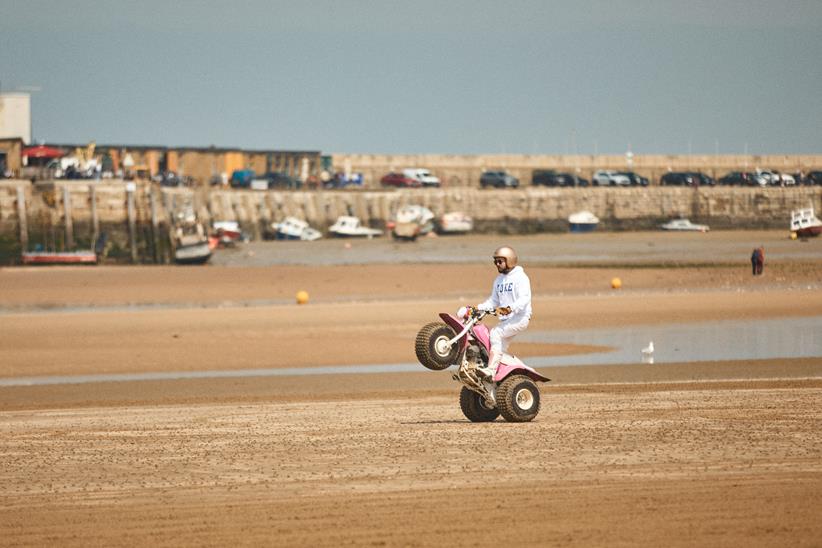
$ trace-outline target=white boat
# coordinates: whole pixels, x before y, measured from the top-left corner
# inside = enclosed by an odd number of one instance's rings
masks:
[[[351,216],[340,216],[333,225],[329,228],[329,232],[334,235],[340,237],[366,237],[371,238],[377,236],[381,236],[383,232],[377,229],[373,229],[362,225],[358,218]]]
[[[791,232],[796,234],[797,237],[804,238],[818,236],[822,231],[822,222],[815,215],[813,207],[792,211],[791,216]]]
[[[446,234],[457,234],[470,232],[473,228],[473,219],[465,213],[457,211],[443,214],[438,221],[438,225],[437,229],[439,233]]]
[[[175,249],[174,254],[175,262],[179,264],[202,264],[208,261],[211,256],[211,249],[208,240],[202,241],[203,240],[192,243],[180,245]]]
[[[174,231],[169,234],[173,245],[175,262],[179,264],[202,264],[208,261],[212,253],[212,248],[208,237],[202,223],[197,220],[193,210],[190,206],[177,213]]]
[[[430,209],[419,205],[408,205],[401,208],[396,214],[395,221],[391,223],[392,235],[396,238],[401,238],[415,240],[418,236],[427,234],[433,230],[434,226],[433,222],[434,216]]]
[[[201,225],[198,222],[195,226],[178,227],[174,239],[174,259],[177,264],[201,264],[207,262],[211,256],[212,252],[208,239],[205,235]]]
[[[237,239],[241,238],[241,230],[237,221],[214,221],[212,224],[212,229],[216,232],[221,231],[230,237]]]
[[[582,232],[590,232],[594,230],[599,223],[599,219],[594,214],[589,211],[581,211],[570,215],[568,219],[570,226],[570,231],[579,233]]]
[[[322,235],[319,230],[313,228],[305,221],[292,217],[287,217],[279,223],[272,223],[276,235],[276,239],[287,240],[293,240],[312,241],[320,239]]]
[[[229,246],[234,244],[242,238],[242,232],[238,222],[234,221],[216,221],[212,223],[212,232],[218,240],[219,244],[226,246]]]
[[[707,232],[711,229],[706,225],[692,223],[688,218],[680,218],[678,219],[674,219],[664,224],[660,225],[661,229],[673,231],[688,231]]]

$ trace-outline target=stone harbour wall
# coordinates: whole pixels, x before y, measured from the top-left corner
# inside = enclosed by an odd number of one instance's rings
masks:
[[[458,210],[473,216],[478,232],[527,233],[568,230],[568,215],[586,209],[601,218],[600,230],[630,230],[653,229],[660,223],[676,217],[686,217],[716,229],[789,228],[790,210],[810,206],[822,212],[822,187],[747,188],[735,187],[559,188],[527,187],[511,190],[485,190],[461,187],[433,189],[363,190],[258,191],[209,188],[168,188],[149,183],[127,183],[123,181],[51,181],[34,185],[25,180],[0,180],[0,247],[6,248],[4,262],[19,252],[25,227],[28,250],[40,246],[51,249],[91,246],[95,236],[104,231],[119,248],[129,247],[133,232],[141,255],[150,252],[157,261],[157,245],[143,242],[167,231],[175,216],[190,207],[206,225],[216,221],[237,221],[252,238],[263,238],[272,224],[290,215],[307,221],[323,232],[341,215],[354,215],[367,224],[382,229],[400,207],[411,204],[425,205],[437,215]]]
[[[304,219],[317,228],[325,229],[341,215],[353,215],[373,226],[383,226],[403,205],[416,204],[426,206],[437,215],[452,211],[462,211],[474,217],[478,230],[513,232],[567,231],[567,216],[581,210],[588,210],[598,216],[604,229],[623,230],[655,228],[657,224],[675,217],[687,217],[696,222],[704,222],[716,228],[738,229],[751,228],[788,228],[791,209],[813,205],[818,211],[822,205],[822,187],[772,188],[678,188],[674,187],[634,188],[589,187],[570,189],[527,188],[515,190],[483,190],[467,188],[384,191],[256,192],[238,191],[218,191],[210,193],[203,210],[211,218],[221,220],[237,220],[244,224],[277,221],[289,215]]]

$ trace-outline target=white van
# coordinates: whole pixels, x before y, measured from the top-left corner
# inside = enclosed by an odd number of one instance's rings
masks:
[[[422,186],[433,187],[440,187],[440,180],[428,170],[423,168],[407,168],[403,170],[403,175],[408,178],[418,180]]]
[[[599,186],[631,186],[631,181],[627,176],[613,170],[597,170],[592,177],[592,184]]]

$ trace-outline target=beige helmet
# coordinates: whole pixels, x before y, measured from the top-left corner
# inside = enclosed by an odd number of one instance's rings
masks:
[[[516,252],[510,246],[504,246],[500,247],[494,251],[493,258],[497,258],[500,257],[506,260],[507,267],[509,270],[514,268],[517,264],[518,260]]]

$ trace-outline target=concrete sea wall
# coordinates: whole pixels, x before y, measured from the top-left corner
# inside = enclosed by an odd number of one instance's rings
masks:
[[[568,215],[581,210],[589,210],[600,218],[602,229],[619,230],[649,229],[673,217],[685,216],[716,228],[745,228],[764,227],[789,229],[790,210],[811,205],[820,210],[822,187],[770,188],[693,188],[670,187],[640,188],[526,188],[516,190],[482,190],[471,188],[418,189],[395,191],[244,192],[218,191],[209,193],[202,212],[215,219],[239,220],[243,224],[255,224],[279,220],[286,216],[296,216],[321,229],[327,228],[340,215],[353,215],[374,226],[383,226],[402,205],[419,204],[428,207],[436,214],[459,210],[472,215],[479,231],[530,232],[567,230]]]
[[[264,238],[271,224],[291,215],[303,219],[323,231],[341,215],[355,215],[371,226],[382,227],[403,204],[424,204],[437,214],[460,210],[474,217],[479,232],[522,233],[568,230],[567,216],[579,210],[589,210],[601,219],[601,230],[630,230],[651,229],[673,217],[683,216],[718,229],[789,228],[790,210],[811,205],[818,211],[822,210],[822,187],[747,188],[727,187],[688,188],[676,187],[620,188],[605,187],[571,188],[526,187],[515,190],[483,190],[463,187],[434,189],[376,190],[251,191],[208,188],[165,188],[149,183],[128,183],[121,181],[51,181],[34,185],[24,180],[0,180],[0,263],[15,262],[21,249],[47,248],[57,250],[92,247],[98,235],[106,233],[112,257],[139,262],[167,262],[169,254],[166,235],[176,214],[190,206],[204,223],[235,219],[253,238]]]
[[[530,184],[533,171],[539,169],[554,169],[558,171],[572,172],[587,179],[598,169],[611,169],[621,171],[632,170],[650,179],[652,185],[658,184],[659,178],[669,171],[700,171],[716,179],[732,171],[751,171],[757,168],[776,170],[783,173],[807,172],[822,169],[822,155],[675,155],[628,154],[624,155],[576,154],[554,155],[536,154],[530,155],[514,154],[458,155],[424,154],[412,155],[348,154],[334,154],[332,158],[335,168],[362,173],[367,188],[378,188],[380,179],[386,173],[412,167],[428,168],[449,187],[473,187],[478,185],[481,174],[486,170],[504,169],[520,180],[521,184]]]

